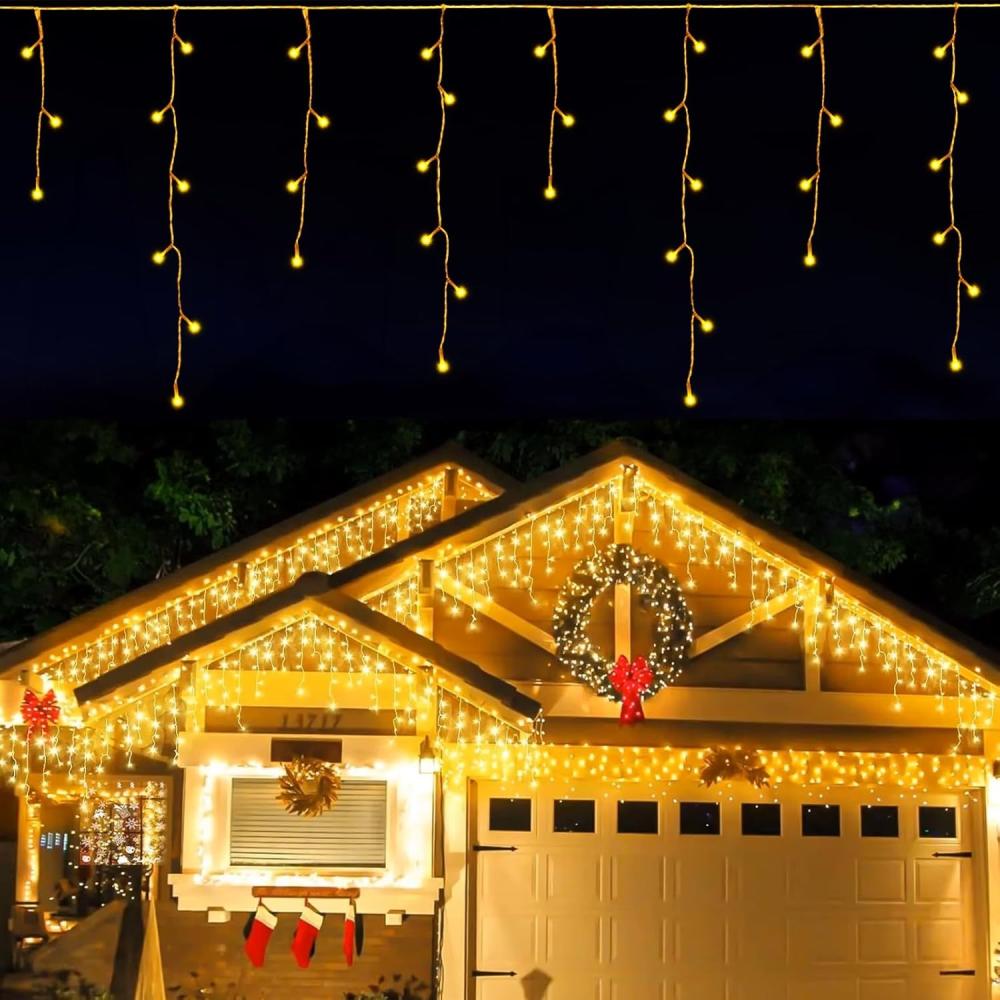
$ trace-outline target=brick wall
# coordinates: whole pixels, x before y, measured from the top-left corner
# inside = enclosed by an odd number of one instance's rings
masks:
[[[264,967],[257,969],[250,965],[243,951],[242,930],[247,914],[234,913],[228,924],[209,924],[204,913],[179,911],[173,901],[161,900],[157,909],[165,983],[171,1000],[184,1000],[198,995],[197,990],[210,988],[215,1000],[272,1000],[279,998],[342,1000],[345,994],[364,991],[385,976],[385,987],[397,987],[412,977],[424,985],[430,982],[433,918],[429,916],[405,917],[402,926],[386,927],[382,915],[364,916],[364,951],[348,969],[341,951],[343,920],[339,914],[327,916],[317,942],[316,953],[308,969],[299,969],[289,949],[297,918],[295,914],[281,914],[271,938]],[[415,994],[423,1000],[429,997],[429,987]]]

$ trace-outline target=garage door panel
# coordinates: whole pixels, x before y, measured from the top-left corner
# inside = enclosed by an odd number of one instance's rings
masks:
[[[728,923],[725,910],[720,908],[707,908],[692,912],[680,911],[675,920],[675,949],[676,961],[681,965],[724,965],[728,959]]]
[[[954,964],[962,962],[964,948],[962,920],[954,919],[923,919],[916,922],[916,948],[915,961],[920,962],[930,962],[946,964]]]
[[[608,979],[609,986],[608,993],[610,1000],[674,1000],[674,993],[670,986],[659,977],[642,976],[641,974],[627,973],[620,975],[613,975]]]
[[[484,915],[480,920],[478,938],[478,960],[484,968],[521,970],[533,968],[538,962],[538,917],[531,915],[521,915],[514,917]]]
[[[642,907],[659,906],[665,901],[674,899],[674,862],[666,857],[648,855],[612,855],[609,861],[611,877],[611,901],[622,905]]]
[[[674,984],[672,1000],[729,1000],[726,978],[719,976],[706,976],[702,975],[677,980]]]
[[[905,902],[907,897],[906,878],[906,861],[902,858],[887,858],[881,859],[863,858],[857,860],[856,873],[856,897],[859,902],[885,903],[890,902]]]
[[[625,914],[611,917],[609,921],[610,939],[610,960],[618,966],[628,968],[649,969],[651,976],[655,967],[663,963],[673,962],[675,958],[673,922],[649,912],[640,912],[633,914]]]
[[[781,912],[776,913],[762,908],[756,912],[743,914],[739,922],[739,929],[734,948],[734,959],[752,966],[768,968],[785,967],[789,957],[785,915]]]
[[[577,912],[570,914],[549,916],[545,921],[545,962],[561,967],[568,963],[575,964],[580,973],[589,968],[596,977],[598,973],[598,967],[604,959],[602,943],[602,922],[599,912]]]
[[[690,847],[676,858],[675,866],[676,878],[676,899],[683,904],[692,903],[705,904],[726,903],[728,896],[728,874],[729,862],[717,844],[713,844],[711,850],[699,855]]]
[[[858,1000],[917,1000],[917,996],[910,991],[906,981],[902,979],[896,978],[892,979],[862,979],[859,984],[859,993]]]
[[[855,875],[853,859],[819,849],[811,844],[807,847],[801,846],[789,859],[788,899],[792,904],[805,904],[846,902],[853,899]]]
[[[480,891],[491,901],[491,905],[502,910],[522,910],[526,904],[534,903],[538,901],[537,876],[538,856],[530,852],[484,852],[477,860],[477,875],[480,885]]]
[[[962,895],[962,871],[960,859],[950,858],[933,859],[929,858],[918,858],[914,862],[915,901],[921,903],[958,903]]]
[[[575,852],[562,854],[550,852],[546,857],[546,899],[554,905],[598,905],[603,899],[603,871],[605,859],[601,854]]]
[[[836,978],[822,978],[796,979],[789,983],[787,991],[787,1000],[858,1000],[858,981],[852,977],[838,977]]]
[[[815,964],[846,963],[855,961],[855,932],[851,913],[844,910],[802,910],[787,920],[787,935],[789,954],[794,962]]]
[[[907,928],[906,921],[902,919],[878,919],[858,921],[858,961],[862,963],[880,963],[905,962],[907,958]]]

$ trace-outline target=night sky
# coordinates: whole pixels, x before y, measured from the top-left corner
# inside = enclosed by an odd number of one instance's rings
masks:
[[[433,226],[433,179],[413,167],[433,150],[439,118],[433,66],[418,55],[437,35],[436,12],[313,12],[316,108],[334,123],[313,135],[303,271],[288,267],[298,210],[284,183],[300,172],[306,65],[285,55],[303,36],[299,12],[181,13],[179,27],[197,51],[178,60],[179,174],[192,180],[192,193],[177,199],[177,236],[184,253],[186,310],[204,323],[204,334],[186,343],[184,416],[294,414],[680,414],[687,349],[686,264],[665,265],[662,251],[679,241],[679,167],[684,130],[660,117],[680,97],[683,12],[569,11],[558,15],[561,104],[578,123],[556,132],[556,202],[543,200],[552,64],[531,54],[549,31],[541,10],[521,12],[451,12],[447,20],[445,85],[456,93],[444,148],[444,209],[453,240],[452,275],[471,289],[467,301],[453,304],[448,377],[434,373],[440,302],[440,246],[422,249],[417,237]],[[706,188],[689,199],[689,232],[697,252],[699,309],[716,322],[716,333],[700,339],[696,386],[702,416],[821,417],[995,416],[999,382],[1000,254],[994,137],[1000,101],[1000,11],[962,11],[959,29],[959,84],[971,93],[958,136],[956,193],[968,277],[984,286],[981,299],[964,304],[961,376],[946,368],[954,314],[954,244],[935,248],[929,236],[947,224],[947,180],[926,166],[947,147],[951,118],[947,65],[930,54],[950,33],[951,11],[826,11],[829,105],[846,123],[826,133],[816,270],[801,266],[811,201],[796,186],[813,168],[819,66],[798,53],[816,34],[811,10],[694,12],[691,26],[709,48],[691,62],[692,171]],[[166,243],[166,177],[170,131],[148,119],[167,99],[170,13],[54,13],[46,16],[47,104],[66,124],[43,135],[43,203],[30,201],[39,66],[17,56],[36,30],[29,10],[0,13],[1,274],[0,413],[163,416],[169,401],[174,349],[173,264],[157,269],[149,254]]]

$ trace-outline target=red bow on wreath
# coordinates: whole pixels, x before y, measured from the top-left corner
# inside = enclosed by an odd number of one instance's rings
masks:
[[[642,705],[642,694],[653,682],[653,673],[644,658],[640,656],[630,663],[625,656],[621,655],[609,675],[610,684],[622,697],[622,706],[620,716],[620,725],[631,725],[645,720]]]
[[[40,699],[33,691],[27,690],[24,696],[21,707],[22,718],[27,728],[26,738],[30,739],[33,729],[41,729],[43,737],[48,737],[50,725],[55,725],[58,721],[60,709],[56,702],[54,690],[50,690]]]

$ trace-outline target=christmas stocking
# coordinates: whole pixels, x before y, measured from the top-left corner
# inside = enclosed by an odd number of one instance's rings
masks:
[[[317,911],[307,903],[299,917],[293,937],[291,950],[299,967],[304,968],[308,967],[315,952],[316,939],[323,922],[323,915]]]
[[[255,912],[248,921],[244,929],[245,943],[244,950],[252,964],[257,968],[263,965],[267,946],[274,928],[277,922],[277,917],[262,904],[259,904]]]
[[[353,965],[355,949],[356,907],[353,899],[349,899],[345,916],[343,940],[343,952],[348,966]]]

